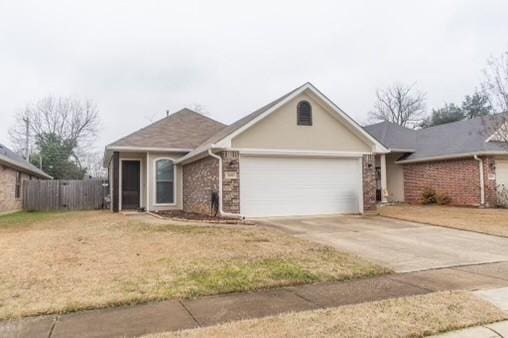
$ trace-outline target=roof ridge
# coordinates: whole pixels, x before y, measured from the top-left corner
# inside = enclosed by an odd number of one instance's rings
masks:
[[[170,115],[170,116],[175,114],[180,113],[185,110],[186,110],[208,120],[222,125],[225,127],[229,126],[228,125],[219,121],[204,114],[196,111],[187,107],[184,107],[178,111]]]
[[[508,112],[502,112],[498,113],[490,114],[479,116],[469,119],[468,118],[456,121],[445,123],[424,128],[415,131],[419,131],[433,129],[440,127],[442,127],[459,124],[462,123],[471,123],[471,121],[475,121],[479,119],[490,118],[495,118],[499,116],[504,114],[508,114]]]
[[[137,133],[141,132],[162,122],[165,120],[173,119],[177,116],[187,111],[213,122],[222,125],[222,126],[227,127],[227,125],[206,116],[186,107],[183,108],[169,115],[155,121],[141,128],[136,130],[121,138],[107,144],[106,147],[122,141]]]
[[[364,127],[366,128],[381,125],[386,124],[384,125],[389,125],[402,129],[413,132],[417,130],[403,126],[400,125],[394,122],[388,121],[384,120],[386,121],[381,121],[373,124],[367,125]]]

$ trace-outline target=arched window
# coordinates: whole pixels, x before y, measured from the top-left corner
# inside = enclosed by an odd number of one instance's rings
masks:
[[[155,177],[156,185],[156,204],[173,204],[175,199],[174,198],[174,164],[172,160],[166,159],[161,159],[156,161],[156,173]]]
[[[297,106],[297,125],[304,126],[312,126],[312,108],[309,102],[305,101],[300,101]]]

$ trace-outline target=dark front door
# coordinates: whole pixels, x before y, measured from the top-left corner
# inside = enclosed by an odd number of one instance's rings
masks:
[[[122,162],[122,205],[122,209],[138,209],[140,205],[140,161],[130,161],[126,160]]]

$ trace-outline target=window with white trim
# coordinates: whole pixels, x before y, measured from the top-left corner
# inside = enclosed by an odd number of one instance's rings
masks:
[[[305,101],[300,101],[297,106],[297,125],[302,126],[312,126],[312,108],[309,102]]]
[[[161,159],[156,161],[156,204],[174,204],[174,164],[172,160],[166,159]]]

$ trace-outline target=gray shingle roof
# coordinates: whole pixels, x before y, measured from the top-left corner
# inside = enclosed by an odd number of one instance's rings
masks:
[[[413,149],[403,161],[414,161],[435,158],[444,158],[476,153],[484,154],[493,153],[508,153],[508,149],[507,145],[500,142],[486,142],[486,140],[495,130],[497,126],[506,121],[508,114],[499,114],[489,116],[455,122],[418,130],[413,130],[401,127],[392,123],[384,122],[364,127],[365,130],[375,137],[386,146],[392,149]]]
[[[411,129],[406,128],[393,123],[387,122],[383,122],[371,125],[370,125],[363,128],[380,142],[387,147],[393,149],[407,149],[405,150],[415,149],[416,145],[416,131]]]
[[[0,163],[9,167],[12,167],[16,169],[38,177],[51,179],[51,176],[50,176],[44,172],[28,162],[23,158],[9,149],[5,145],[0,144]]]
[[[226,125],[186,108],[184,108],[135,132],[116,141],[108,145],[108,147],[131,147],[189,149],[194,149],[208,138],[226,127]]]

